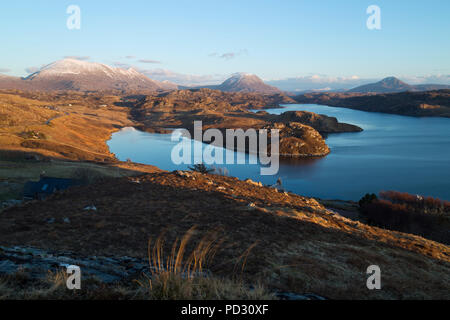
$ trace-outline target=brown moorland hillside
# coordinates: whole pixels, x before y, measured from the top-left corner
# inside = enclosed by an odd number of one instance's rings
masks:
[[[0,145],[2,150],[36,153],[49,157],[70,160],[77,160],[101,162],[115,162],[115,157],[109,152],[106,142],[114,131],[127,126],[133,126],[147,131],[168,132],[167,128],[183,128],[192,129],[194,121],[203,121],[204,128],[233,129],[238,128],[247,129],[276,128],[281,130],[280,134],[282,138],[280,151],[286,150],[285,156],[323,156],[328,154],[329,150],[322,136],[318,133],[339,132],[356,132],[362,130],[358,127],[340,123],[334,118],[308,113],[297,113],[288,117],[271,115],[263,112],[253,113],[247,109],[274,107],[290,98],[279,94],[271,95],[263,95],[252,93],[225,93],[221,91],[206,89],[185,90],[153,95],[128,95],[124,97],[100,92],[94,93],[65,92],[47,93],[12,91],[0,91]]]
[[[217,230],[224,240],[208,269],[216,276],[231,277],[236,274],[235,259],[251,248],[246,261],[243,276],[248,284],[261,283],[272,290],[302,293],[310,292],[333,299],[449,299],[448,286],[450,270],[450,250],[448,246],[415,236],[369,226],[345,218],[326,209],[315,200],[292,194],[281,193],[271,188],[227,177],[188,172],[158,173],[138,177],[105,180],[91,186],[75,188],[53,196],[44,201],[30,203],[7,210],[0,215],[0,244],[4,246],[31,246],[44,249],[74,252],[79,255],[148,257],[147,246],[149,238],[156,239],[164,230],[168,245],[194,226],[193,243],[212,230]],[[366,268],[372,264],[379,265],[382,271],[382,290],[369,291],[366,286]],[[85,211],[86,206],[95,206],[96,211]]]
[[[127,108],[113,105],[121,98],[116,96],[101,94],[84,94],[73,92],[47,93],[12,91],[0,91],[0,201],[22,198],[23,185],[29,180],[38,181],[41,174],[62,178],[76,178],[81,170],[88,175],[96,177],[101,176],[118,177],[137,174],[144,172],[153,172],[158,169],[152,166],[122,163],[118,161],[110,152],[106,143],[113,132],[134,123],[129,119]]]
[[[113,132],[124,126],[132,124],[125,108],[116,107],[114,103],[120,100],[120,97],[96,94],[63,93],[59,94],[26,93],[11,91],[1,91],[0,96],[0,145],[2,150],[35,152],[47,157],[59,158],[71,160],[86,160],[102,162],[113,160],[114,156],[110,153],[105,142]]]

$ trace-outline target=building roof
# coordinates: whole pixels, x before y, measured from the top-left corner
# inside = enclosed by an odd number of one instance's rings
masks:
[[[39,198],[43,196],[47,196],[52,194],[56,191],[61,190],[65,190],[72,186],[81,185],[82,183],[80,180],[55,178],[45,177],[46,178],[41,178],[41,180],[37,182],[27,182],[24,188],[24,197],[29,198]]]

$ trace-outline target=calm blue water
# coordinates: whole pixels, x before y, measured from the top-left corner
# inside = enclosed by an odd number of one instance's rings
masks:
[[[278,176],[260,176],[260,165],[221,165],[217,167],[226,167],[230,174],[242,179],[248,178],[268,184],[273,184],[280,176],[286,189],[299,194],[329,199],[359,200],[366,192],[377,193],[383,190],[395,190],[417,194],[428,195],[450,200],[450,119],[438,118],[416,118],[315,105],[290,105],[283,109],[271,109],[266,111],[276,114],[294,110],[305,110],[336,117],[339,121],[359,125],[365,132],[336,134],[329,135],[327,142],[332,151],[330,155],[322,159],[294,160],[281,161]],[[186,169],[187,165],[175,166],[171,160],[171,150],[178,142],[171,142],[171,135],[150,134],[137,131],[133,129],[126,129],[114,134],[108,144],[112,152],[121,160],[131,159],[136,162],[155,165],[166,170]]]

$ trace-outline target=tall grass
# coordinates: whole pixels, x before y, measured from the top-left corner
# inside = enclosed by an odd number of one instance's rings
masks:
[[[153,244],[149,239],[148,252],[150,271],[149,275],[144,274],[143,280],[136,280],[139,285],[148,290],[150,299],[167,300],[217,299],[269,299],[274,298],[261,285],[250,290],[241,279],[230,277],[226,279],[213,276],[208,268],[224,242],[224,238],[219,236],[217,231],[207,233],[192,250],[188,250],[189,244],[197,230],[193,226],[181,239],[177,238],[166,255],[165,248],[164,234],[160,235]],[[233,271],[236,275],[237,265],[241,263],[240,271],[244,269],[248,256],[254,245],[253,245],[237,258]]]
[[[161,300],[275,300],[275,295],[269,292],[262,284],[258,283],[251,287],[244,282],[242,277],[239,277],[239,272],[243,272],[248,257],[255,244],[251,246],[242,254],[231,261],[221,261],[221,264],[229,265],[229,272],[226,278],[213,275],[209,269],[215,256],[224,245],[224,239],[218,231],[209,232],[198,240],[195,246],[191,244],[198,232],[195,227],[189,230],[181,238],[177,238],[171,246],[166,246],[163,232],[153,243],[150,239],[148,245],[149,273],[132,282],[125,280],[118,283],[106,284],[95,278],[84,278],[82,282],[82,289],[78,291],[71,291],[66,288],[67,274],[64,270],[49,274],[45,279],[40,280],[32,279],[26,274],[19,273],[10,277],[0,277],[0,299],[63,299],[72,300],[77,299],[101,300],[105,299],[112,300],[138,299]]]

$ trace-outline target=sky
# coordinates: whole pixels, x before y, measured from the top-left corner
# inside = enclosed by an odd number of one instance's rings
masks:
[[[180,83],[214,83],[237,71],[256,74],[265,80],[298,79],[302,81],[347,82],[396,76],[414,83],[432,82],[449,84],[450,74],[450,1],[444,0],[394,0],[275,0],[231,0],[223,1],[183,0],[173,1],[131,0],[125,1],[37,0],[0,1],[0,29],[2,33],[2,44],[0,52],[0,73],[17,76],[24,76],[51,62],[67,57],[71,57],[123,67],[134,67],[155,80],[169,80]],[[369,16],[366,11],[370,5],[377,5],[381,11],[381,30],[368,30],[366,23]],[[80,30],[67,29],[67,19],[71,16],[66,12],[69,5],[77,5],[81,11]]]

